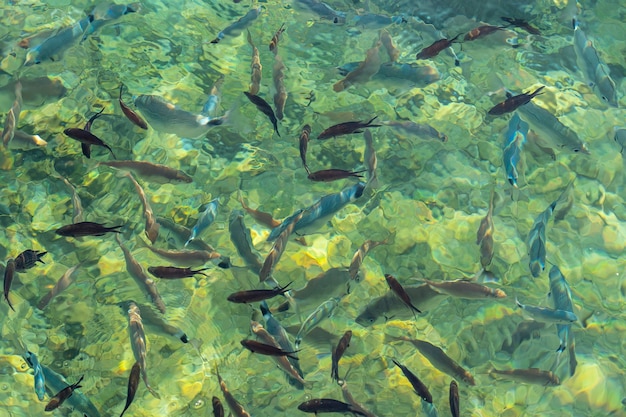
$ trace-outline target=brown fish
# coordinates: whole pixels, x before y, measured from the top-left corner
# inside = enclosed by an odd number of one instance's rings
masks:
[[[492,188],[490,197],[489,208],[486,216],[481,221],[477,234],[476,244],[479,245],[481,257],[480,256],[481,267],[486,268],[491,262],[494,254],[493,243],[493,234],[494,230],[493,217],[495,190],[496,189]]]
[[[79,379],[76,383],[68,386],[64,388],[60,391],[53,397],[51,399],[45,407],[45,411],[51,411],[58,408],[64,401],[71,397],[74,391],[75,390],[81,387],[80,383],[83,379],[84,375],[79,378]]]
[[[376,116],[366,122],[360,121],[353,121],[340,123],[332,126],[328,128],[323,131],[318,135],[317,139],[322,140],[331,138],[342,135],[353,134],[358,133],[362,133],[364,128],[377,127],[382,125],[371,123],[379,116]]]
[[[248,339],[245,339],[240,342],[243,347],[244,347],[252,352],[270,356],[286,356],[297,361],[299,359],[294,354],[300,351],[286,351],[277,347],[252,340]]]
[[[274,35],[271,40],[269,44],[269,50],[275,53],[277,53],[277,47],[281,36],[285,29],[285,23],[283,23],[278,30]]]
[[[276,116],[278,120],[282,120],[284,116],[284,111],[286,100],[288,96],[284,83],[284,77],[285,67],[282,60],[279,55],[275,55],[275,60],[272,73],[274,86],[276,91],[273,98],[276,111]]]
[[[309,124],[305,124],[302,129],[299,140],[299,146],[300,156],[304,167],[307,172],[307,175],[311,173],[308,167],[306,160],[306,155],[308,147],[308,143],[310,139],[311,128]]]
[[[276,239],[270,251],[265,259],[260,271],[259,272],[259,278],[261,283],[265,281],[270,277],[274,267],[279,261],[286,247],[286,245],[294,229],[297,222],[301,219],[304,214],[304,210],[300,210],[300,212],[295,215],[290,223],[279,235]]]
[[[266,300],[285,293],[288,289],[287,288],[293,283],[291,282],[284,286],[271,289],[246,290],[233,293],[228,296],[227,300],[234,303],[248,303]]]
[[[128,308],[129,332],[131,347],[134,357],[140,368],[142,378],[149,392],[156,398],[160,399],[159,394],[153,389],[149,383],[147,375],[146,359],[147,353],[147,341],[145,334],[141,313],[138,307],[134,302],[130,302]]]
[[[382,64],[379,51],[380,50],[381,42],[377,41],[374,46],[367,51],[365,60],[361,62],[357,68],[347,74],[344,78],[333,85],[333,89],[335,92],[339,92],[343,91],[355,83],[364,83],[370,80],[373,76],[379,72]]]
[[[467,41],[472,41],[477,39],[488,35],[498,30],[504,29],[501,27],[489,25],[482,25],[471,30],[465,35],[464,40]]]
[[[162,184],[170,182],[177,182],[190,183],[194,180],[189,175],[182,171],[163,165],[144,161],[122,160],[117,160],[115,161],[107,161],[99,162],[98,165],[104,165],[112,168],[131,171],[143,179],[148,181]]]
[[[273,126],[275,133],[280,137],[277,126],[277,119],[271,107],[265,100],[258,96],[244,91],[244,93],[249,100],[256,106],[259,111],[268,116]]]
[[[221,377],[217,368],[216,371],[221,390],[228,405],[233,414],[237,417],[251,417],[249,413],[243,408],[230,392],[227,387],[225,383]]]
[[[532,98],[533,98],[540,94],[545,87],[546,86],[541,86],[533,92],[529,94],[525,93],[510,97],[509,97],[504,101],[496,105],[489,110],[487,114],[494,115],[500,115],[511,112],[515,111],[519,107],[530,102]]]
[[[142,204],[144,211],[145,222],[144,231],[146,235],[150,242],[154,244],[158,237],[160,226],[149,203],[149,200],[140,184],[138,183],[130,172],[124,174],[130,179],[133,184]]]
[[[425,281],[428,285],[435,290],[441,293],[453,296],[458,298],[469,299],[498,298],[506,298],[506,293],[502,290],[498,289],[494,289],[478,283],[466,280],[441,281],[437,282],[426,280]]]
[[[381,241],[377,241],[367,240],[360,246],[353,256],[348,270],[350,275],[350,278],[358,282],[360,281],[359,275],[359,271],[363,261],[365,257],[372,248],[373,250],[376,246],[387,244],[387,239]]]
[[[345,379],[337,382],[341,387],[344,400],[352,406],[356,410],[360,412],[366,417],[377,417],[376,415],[366,409],[360,404],[356,401],[348,389],[348,385]]]
[[[460,34],[451,39],[441,39],[436,41],[429,46],[422,49],[416,56],[416,60],[432,58],[436,56],[443,50],[451,46],[452,43],[456,41]]]
[[[62,236],[71,237],[96,236],[102,236],[109,232],[116,233],[120,233],[119,228],[123,227],[122,225],[110,227],[106,227],[102,224],[91,222],[80,222],[63,226],[55,231],[55,233]]]
[[[141,367],[139,363],[135,362],[131,369],[128,382],[127,394],[127,398],[125,406],[119,417],[122,417],[131,404],[134,398],[139,384]]]
[[[260,92],[260,85],[262,77],[262,66],[260,61],[259,52],[252,40],[249,30],[247,30],[247,40],[252,48],[251,71],[251,82],[249,90],[249,94],[256,95]]]
[[[397,362],[396,360],[392,359],[393,363],[401,369],[405,377],[408,379],[417,395],[422,398],[422,400],[432,404],[433,399],[431,394],[428,389],[422,381],[413,373],[406,367]]]
[[[537,35],[541,34],[540,30],[536,28],[529,24],[526,20],[520,19],[515,18],[501,17],[502,20],[508,23],[513,26],[518,27],[526,31],[531,34]]]
[[[258,222],[272,229],[280,225],[282,223],[279,221],[274,219],[271,214],[254,209],[253,209],[246,205],[240,192],[239,194],[239,200],[241,204],[243,209],[249,214]]]
[[[13,104],[6,117],[4,127],[0,136],[5,147],[8,147],[10,141],[14,138],[17,125],[18,124],[22,106],[23,105],[22,88],[22,83],[18,80],[15,84],[15,99]]]
[[[172,266],[157,266],[155,267],[149,267],[148,270],[152,275],[158,278],[165,279],[176,279],[193,277],[196,273],[197,274],[203,275],[208,277],[208,275],[201,272],[210,268],[204,268],[196,270],[192,270],[191,268],[180,268]]]
[[[83,145],[90,145],[100,146],[104,147],[109,150],[114,159],[116,158],[111,148],[107,145],[100,139],[96,136],[90,132],[86,130],[78,128],[69,128],[64,130],[64,134],[73,139],[77,140]],[[86,151],[85,147],[83,147],[83,153],[88,159],[90,156],[90,151]]]
[[[224,409],[219,398],[218,398],[214,396],[212,398],[212,405],[213,413],[214,417],[224,417]]]
[[[367,170],[355,171],[350,171],[339,169],[327,169],[314,172],[308,174],[307,178],[312,181],[321,182],[330,182],[351,177],[362,178],[364,175],[359,175]]]
[[[389,33],[385,28],[380,31],[379,39],[382,44],[385,48],[388,54],[390,62],[396,62],[400,56],[400,52],[394,44],[393,40]]]
[[[49,252],[43,252],[27,249],[21,253],[14,259],[15,263],[15,268],[16,272],[20,272],[31,268],[35,266],[37,262],[45,263],[40,259]]]
[[[419,309],[412,304],[411,299],[407,292],[406,292],[402,286],[393,276],[389,274],[385,274],[385,278],[391,290],[402,300],[404,304],[412,310],[418,313],[422,313]]]
[[[175,263],[198,266],[203,265],[210,260],[220,258],[221,256],[218,252],[202,250],[168,250],[157,248],[151,245],[146,245],[147,248],[154,253],[162,257]]]
[[[122,111],[125,116],[134,124],[142,129],[147,130],[148,126],[145,120],[142,118],[122,101],[123,85],[121,83],[119,93],[119,104]]]
[[[329,413],[333,412],[340,413],[353,413],[358,415],[367,416],[364,412],[356,408],[351,405],[337,400],[325,398],[321,398],[319,399],[314,399],[303,402],[298,406],[298,410],[309,413]]]
[[[10,301],[8,296],[9,296],[10,289],[15,272],[16,268],[15,262],[13,259],[9,259],[7,262],[4,273],[4,296],[10,308],[14,311],[15,310]]]
[[[549,386],[555,386],[560,385],[560,380],[555,374],[550,371],[546,371],[535,368],[528,369],[520,369],[502,370],[492,369],[489,374],[502,376],[505,378],[525,383]]]
[[[349,346],[350,341],[352,336],[352,330],[347,330],[341,338],[332,353],[331,378],[337,382],[339,381],[338,368],[338,363],[340,359],[343,355],[345,351]]]
[[[54,297],[62,292],[73,283],[72,275],[78,268],[80,264],[70,268],[69,268],[57,282],[53,288],[43,297],[42,297],[37,306],[40,310],[44,309]]]
[[[449,403],[452,417],[460,417],[459,396],[458,386],[456,381],[452,380],[450,384],[449,393]]]

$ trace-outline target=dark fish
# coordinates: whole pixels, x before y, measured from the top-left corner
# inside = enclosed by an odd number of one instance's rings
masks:
[[[140,378],[140,374],[141,368],[139,363],[136,361],[131,370],[129,377],[127,392],[127,398],[125,406],[119,417],[122,417],[131,404],[135,396],[138,386]]]
[[[86,130],[78,128],[69,128],[64,130],[64,134],[73,139],[77,140],[83,145],[87,145],[87,147],[92,145],[105,147],[110,152],[115,160],[115,156],[111,148],[107,145],[100,139],[94,135],[90,132]],[[85,152],[85,146],[83,146],[83,153],[86,157],[90,158],[90,152]]]
[[[526,31],[531,34],[537,35],[541,34],[540,30],[536,28],[529,24],[526,20],[514,18],[505,17],[501,17],[502,20],[508,23],[513,26],[518,27]]]
[[[14,311],[15,310],[10,301],[8,296],[16,268],[15,260],[9,259],[7,262],[4,273],[4,296],[10,308]]]
[[[472,41],[490,34],[498,30],[504,29],[501,27],[489,25],[482,25],[471,30],[465,35],[464,40],[467,41]]]
[[[122,100],[123,85],[124,84],[120,85],[119,98],[119,102],[121,109],[124,114],[132,123],[145,130],[147,130],[148,126],[146,122],[135,112],[126,105]]]
[[[321,182],[330,182],[351,177],[361,178],[364,176],[360,174],[367,170],[355,171],[350,171],[339,169],[327,169],[309,173],[307,178],[312,181]]]
[[[358,415],[367,416],[362,412],[351,405],[337,400],[331,399],[323,398],[321,399],[313,399],[302,403],[298,406],[298,410],[309,413],[315,413],[316,415],[319,413],[329,413],[333,412],[344,413],[350,412]]]
[[[66,225],[56,230],[55,233],[62,236],[71,237],[96,236],[102,236],[108,232],[116,233],[120,233],[118,229],[123,226],[106,227],[102,224],[90,222],[80,222],[77,223]]]
[[[280,137],[277,126],[277,119],[271,107],[265,100],[258,96],[244,91],[244,93],[249,100],[256,106],[258,110],[267,115],[271,122],[277,135]]]
[[[402,286],[393,276],[389,274],[385,274],[385,278],[390,288],[403,302],[405,304],[412,310],[418,313],[422,313],[419,309],[412,304],[410,296],[408,294]]]
[[[530,102],[532,98],[540,94],[540,93],[544,88],[546,86],[542,86],[538,88],[533,92],[529,94],[525,93],[510,97],[508,97],[505,101],[500,103],[496,105],[488,111],[488,114],[493,115],[500,115],[511,112],[515,111],[519,107]]]
[[[291,282],[284,286],[271,289],[246,290],[233,293],[228,296],[227,300],[234,303],[248,303],[266,300],[278,295],[281,295],[288,291],[287,288],[293,282]]]
[[[215,397],[212,397],[212,401],[213,413],[214,417],[224,417],[224,409],[219,399],[219,398]]]
[[[458,386],[456,381],[452,380],[450,384],[449,393],[449,401],[452,417],[460,417],[459,398]]]
[[[81,387],[80,383],[84,376],[81,376],[78,381],[74,384],[70,385],[66,387],[60,391],[53,397],[51,399],[45,407],[45,411],[51,411],[58,408],[64,401],[71,397],[73,393],[76,389]]]
[[[419,396],[425,401],[432,404],[432,396],[427,388],[420,379],[407,368],[396,361],[392,359],[395,365],[399,367],[402,371],[404,375],[409,381],[413,387],[418,396]]]
[[[416,55],[416,59],[420,60],[421,59],[426,59],[431,58],[436,56],[443,50],[451,46],[452,43],[456,41],[460,34],[451,39],[441,39],[436,41],[429,46],[424,48]]]
[[[285,28],[284,29],[285,23],[283,23],[276,33],[275,33],[270,42],[269,46],[269,50],[274,52],[276,48],[280,39],[281,34],[284,32]]]
[[[202,272],[209,268],[204,268],[196,270],[192,270],[190,267],[185,268],[181,268],[172,266],[157,266],[155,267],[149,267],[148,270],[152,275],[158,278],[165,279],[176,279],[193,277],[195,274],[199,274],[209,277]]]
[[[303,128],[299,140],[299,149],[302,162],[307,173],[310,174],[310,171],[306,162],[306,155],[308,147],[308,143],[310,139],[311,127],[307,123]]]
[[[363,128],[373,127],[377,127],[382,126],[377,124],[370,124],[379,116],[376,116],[367,122],[358,121],[354,121],[346,122],[331,126],[318,135],[317,139],[323,140],[342,135],[359,133],[363,133]]]
[[[37,262],[45,263],[40,258],[49,252],[42,252],[28,249],[18,255],[15,259],[15,271],[20,272],[29,269],[35,266]]]
[[[352,335],[352,330],[347,330],[341,338],[338,343],[336,347],[332,353],[332,357],[331,378],[338,382],[339,381],[338,368],[338,363],[340,359],[349,345]]]
[[[276,346],[269,345],[252,340],[245,339],[240,342],[242,346],[255,353],[271,356],[286,356],[293,359],[297,360],[299,359],[293,355],[299,351],[285,351],[282,349],[274,347]]]

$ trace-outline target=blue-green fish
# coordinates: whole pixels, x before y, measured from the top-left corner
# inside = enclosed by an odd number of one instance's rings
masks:
[[[34,371],[34,385],[35,391],[39,400],[42,401],[44,400],[45,392],[45,378],[42,367],[34,353],[27,351],[24,358],[29,365]]]
[[[240,210],[232,210],[229,220],[229,232],[231,241],[244,261],[247,267],[255,273],[259,273],[263,265],[263,260],[258,252],[254,248],[251,237],[250,229],[245,226],[244,219],[244,213]]]
[[[248,13],[218,33],[217,37],[210,42],[214,44],[219,42],[227,36],[237,36],[245,29],[252,24],[253,21],[257,19],[261,12],[261,7],[256,7],[251,9]]]
[[[27,53],[24,65],[29,66],[35,64],[39,64],[47,60],[53,60],[60,59],[61,55],[69,48],[82,36],[88,26],[93,20],[93,16],[88,16],[71,26],[61,29],[53,35],[47,38],[40,44],[30,49]]]
[[[327,4],[319,0],[295,0],[293,5],[297,8],[302,10],[306,9],[308,11],[312,12],[320,17],[321,19],[328,20],[336,24],[341,24],[345,23],[346,19],[346,12],[336,11]]]
[[[140,3],[134,3],[129,5],[109,3],[103,3],[96,6],[92,11],[89,16],[93,18],[89,25],[85,29],[81,42],[85,40],[91,34],[95,32],[111,20],[117,19],[127,14],[137,12],[140,7]]]
[[[333,297],[320,305],[308,316],[302,324],[295,339],[295,348],[298,350],[303,337],[320,324],[324,320],[332,316],[341,299],[340,297]]]
[[[73,408],[77,410],[85,416],[90,417],[100,417],[100,414],[98,410],[90,400],[79,390],[75,390],[71,396],[65,400],[65,404],[69,405]],[[44,365],[41,366],[45,379],[45,383],[48,393],[52,393],[54,394],[61,391],[69,385],[65,378]]]
[[[562,273],[558,267],[555,265],[549,270],[550,286],[550,292],[555,309],[574,312],[570,287]],[[571,325],[567,324],[558,324],[557,327],[558,334],[560,341],[560,345],[557,351],[561,352],[566,348],[570,335]]]
[[[560,310],[522,304],[516,299],[517,306],[525,311],[533,318],[539,321],[561,324],[570,324],[576,322],[578,319],[574,313],[570,311]]]
[[[621,148],[620,153],[624,154],[624,150],[626,147],[626,129],[622,128],[614,128],[614,139],[618,145],[620,145]]]
[[[195,224],[191,230],[191,233],[188,239],[184,245],[185,247],[193,240],[204,230],[214,222],[216,216],[219,203],[218,198],[216,198],[208,202],[205,209],[199,216]]]
[[[213,117],[216,115],[217,108],[220,100],[221,94],[220,89],[224,79],[223,76],[216,81],[212,87],[208,98],[202,109],[201,114],[206,116]]]
[[[529,250],[530,261],[529,266],[533,277],[537,278],[545,268],[546,250],[546,238],[545,234],[546,226],[556,206],[557,201],[554,202],[536,218],[528,236],[527,243]]]
[[[526,141],[526,137],[529,128],[529,124],[520,119],[519,115],[516,112],[511,119],[507,130],[505,136],[503,151],[503,161],[508,180],[513,187],[517,188],[518,174],[517,165],[520,159],[523,146]]]

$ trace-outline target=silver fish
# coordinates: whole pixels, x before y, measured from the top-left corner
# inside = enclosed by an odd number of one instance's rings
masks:
[[[129,171],[125,175],[130,179],[134,186],[137,194],[139,197],[141,202],[144,209],[145,224],[144,231],[146,235],[150,242],[154,244],[154,243],[158,237],[160,226],[149,203],[149,201],[142,187],[135,179]]]
[[[445,281],[437,282],[425,280],[428,285],[436,291],[458,298],[469,299],[500,298],[505,298],[507,293],[500,289],[494,289],[484,285],[470,281],[464,280]]]
[[[47,60],[52,60],[59,59],[65,50],[69,48],[82,36],[86,29],[93,20],[93,15],[82,19],[72,26],[61,29],[53,35],[47,38],[39,45],[30,49],[27,53],[24,65],[29,66],[35,64],[39,64]]]
[[[302,324],[295,340],[295,349],[298,350],[302,340],[309,332],[320,324],[324,320],[331,317],[338,305],[341,298],[335,297],[324,302],[309,315]]]
[[[206,208],[199,216],[195,224],[191,230],[191,233],[187,241],[184,246],[186,247],[189,243],[197,237],[200,233],[211,225],[214,221],[216,216],[219,203],[218,197],[206,204]]]
[[[260,309],[265,321],[265,327],[266,329],[278,343],[279,347],[285,351],[294,352],[295,350],[289,339],[287,332],[277,319],[273,316],[266,301],[265,300],[260,303]],[[298,360],[287,357],[289,361],[302,378],[303,373]]]
[[[294,6],[299,9],[308,11],[314,13],[322,19],[328,20],[336,24],[342,24],[346,22],[346,13],[332,9],[329,5],[319,0],[298,0],[294,1]]]
[[[214,44],[219,42],[223,39],[228,36],[232,37],[237,36],[245,29],[249,26],[257,19],[261,12],[262,8],[260,7],[255,7],[250,10],[242,17],[235,22],[231,24],[221,31],[220,31],[215,39],[210,42]]]
[[[513,187],[517,188],[518,174],[517,166],[520,160],[523,146],[525,142],[529,127],[528,123],[521,120],[518,114],[515,112],[509,123],[509,125],[505,135],[503,150],[503,161],[508,180]]]
[[[29,134],[21,130],[15,130],[13,138],[9,144],[9,149],[28,150],[35,149],[41,147],[45,147],[48,143],[38,135]]]
[[[570,324],[576,322],[578,319],[576,315],[572,312],[563,310],[553,309],[535,306],[521,304],[516,297],[516,304],[533,318],[539,321],[561,324]]]
[[[2,132],[0,136],[5,147],[8,147],[10,142],[14,138],[16,129],[19,119],[23,102],[22,95],[22,85],[18,80],[15,85],[15,99],[13,104],[6,117],[4,127]]]
[[[40,310],[44,309],[54,297],[63,291],[73,283],[73,279],[72,276],[77,269],[81,265],[79,264],[71,268],[69,268],[57,282],[53,288],[40,300],[37,306]]]
[[[259,273],[263,265],[263,261],[260,255],[254,248],[251,238],[250,229],[245,226],[244,219],[244,213],[240,210],[232,210],[229,221],[229,232],[231,241],[246,264],[247,267],[255,273]]]
[[[559,378],[551,372],[542,370],[535,368],[531,368],[529,369],[520,369],[502,370],[492,369],[489,374],[501,376],[505,378],[527,383],[548,386],[555,386],[560,384]]]
[[[557,201],[555,201],[535,219],[534,223],[529,233],[527,241],[527,245],[529,249],[529,254],[530,260],[529,267],[534,278],[538,277],[545,267],[546,251],[546,235],[545,237],[546,226],[556,206]]]
[[[565,278],[559,268],[555,265],[549,270],[550,288],[551,299],[553,300],[554,308],[565,311],[574,312],[571,293],[571,290]],[[565,349],[570,337],[571,325],[567,324],[557,324],[557,330],[560,341],[560,345],[557,351],[561,352]]]
[[[274,268],[279,261],[286,247],[286,245],[292,232],[298,221],[302,218],[304,211],[300,210],[293,219],[293,220],[279,235],[275,241],[259,272],[259,276],[260,282],[265,282],[272,272]]]
[[[147,375],[146,366],[147,344],[142,320],[138,306],[134,302],[130,302],[128,311],[129,323],[129,330],[131,347],[136,361],[140,365],[142,378],[147,388],[152,395],[160,399],[159,394],[150,386]]]

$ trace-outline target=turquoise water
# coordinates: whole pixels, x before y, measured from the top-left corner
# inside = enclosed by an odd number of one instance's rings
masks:
[[[352,330],[353,338],[338,368],[355,400],[376,415],[424,415],[419,398],[390,359],[406,365],[428,386],[440,415],[449,415],[448,386],[452,378],[398,336],[426,340],[439,347],[474,376],[475,387],[458,380],[462,416],[626,416],[624,317],[626,222],[623,149],[614,139],[615,128],[624,128],[625,1],[569,2],[451,2],[446,8],[435,3],[328,1],[345,21],[334,22],[296,1],[241,2],[143,2],[137,11],[106,21],[107,4],[92,14],[106,24],[68,44],[66,51],[27,67],[29,48],[84,19],[95,7],[90,1],[6,1],[0,8],[0,111],[4,123],[15,99],[15,81],[21,79],[23,102],[16,129],[40,136],[47,144],[0,147],[0,257],[3,265],[26,249],[48,252],[34,268],[16,274],[9,293],[15,312],[3,300],[0,358],[0,416],[39,416],[53,392],[40,402],[33,388],[33,372],[22,358],[24,347],[36,354],[40,362],[73,383],[84,374],[81,391],[104,416],[120,414],[125,404],[128,378],[133,362],[126,302],[134,299],[142,313],[147,341],[146,371],[159,400],[140,385],[126,416],[211,416],[211,397],[223,399],[216,368],[231,392],[252,416],[304,415],[296,406],[311,398],[343,399],[340,386],[330,380],[331,352],[344,331]],[[360,245],[367,240],[388,242],[371,250],[362,263],[360,284],[352,283],[333,315],[303,339],[299,360],[307,384],[302,391],[290,385],[271,359],[245,350],[239,341],[251,337],[250,318],[259,307],[228,303],[230,292],[262,287],[235,248],[229,233],[229,216],[245,202],[279,220],[355,183],[353,179],[326,183],[309,181],[299,156],[298,141],[304,123],[312,125],[307,160],[312,171],[332,168],[366,170],[364,139],[358,134],[319,141],[314,138],[331,124],[374,118],[384,126],[370,129],[378,161],[378,187],[369,182],[364,193],[299,241],[290,239],[272,274],[277,282],[300,290],[309,280],[332,268],[347,268]],[[206,262],[208,277],[155,281],[167,309],[162,315],[130,274],[114,236],[64,238],[53,231],[74,221],[73,185],[82,204],[84,220],[122,226],[120,239],[143,268],[171,264],[146,248],[143,207],[133,184],[115,170],[96,163],[112,159],[106,148],[92,147],[91,159],[84,158],[78,143],[62,133],[68,127],[81,127],[102,107],[105,114],[93,123],[92,132],[107,143],[119,160],[144,160],[184,171],[194,182],[159,183],[136,174],[155,215],[191,229],[207,202],[220,198],[216,219],[199,237],[233,264],[227,270]],[[559,139],[532,125],[520,157],[518,189],[508,182],[501,152],[511,116],[488,117],[487,110],[506,99],[504,87],[518,94],[543,86],[545,90],[531,102],[552,114],[588,147],[590,155],[559,147]],[[468,278],[507,292],[507,298],[471,300],[445,295],[416,303],[424,312],[415,317],[394,297],[395,310],[368,326],[355,321],[366,305],[389,291],[383,274],[393,274],[403,286]],[[152,120],[148,130],[140,130],[123,115],[117,102],[120,83],[125,85],[124,102],[148,118],[132,97],[154,94],[197,116],[220,78],[220,101],[213,117],[227,115],[226,122],[195,138],[164,131],[180,125],[172,112]],[[536,325],[524,341],[514,336],[519,324],[530,319],[514,302],[552,308],[548,271],[557,264],[571,287],[574,312],[580,321],[572,326],[577,366],[570,377],[568,350],[558,355],[559,338],[554,324]],[[286,29],[278,44],[288,96],[277,136],[269,120],[242,93],[250,89],[252,50],[243,33],[224,30],[259,5],[262,11],[248,26],[262,66],[259,95],[275,108],[270,39],[284,21]],[[427,76],[374,74],[337,93],[332,88],[343,77],[335,67],[367,58],[384,25],[399,50],[398,63],[419,64]],[[465,33],[482,24],[502,25],[501,16],[523,18],[542,31],[538,36],[511,27],[474,41],[452,44],[459,64],[448,50],[418,63],[414,55],[438,39]],[[598,86],[604,79],[589,80],[574,46],[573,15],[614,81],[618,107],[604,101]],[[565,192],[572,206],[562,199],[546,225],[546,267],[536,279],[530,273],[527,241],[535,219]],[[301,323],[322,301],[344,294],[345,285],[325,285],[296,302],[299,309],[273,313],[295,338]],[[476,234],[494,188],[493,260],[482,275]],[[556,387],[492,377],[492,368],[551,370],[561,381]],[[270,253],[269,228],[246,214],[244,220],[262,260]],[[42,309],[36,306],[68,269],[77,265],[73,283]],[[162,224],[155,248],[182,249],[185,239]],[[402,23],[363,24],[354,17],[369,13],[405,17]],[[419,133],[394,126],[393,121],[426,124],[448,138],[445,143],[422,128]],[[160,319],[187,333],[189,344],[150,322]],[[383,46],[375,57],[383,66],[390,60]],[[53,414],[83,415],[66,405]],[[222,30],[227,34],[217,43],[210,43]],[[274,310],[285,299],[268,300]]]

